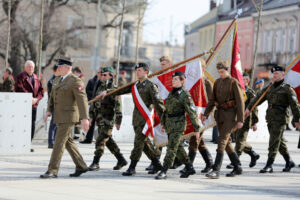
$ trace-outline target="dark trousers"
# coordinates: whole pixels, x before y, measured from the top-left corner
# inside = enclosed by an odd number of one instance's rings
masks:
[[[86,136],[85,141],[90,142],[92,142],[94,133],[95,125],[95,121],[97,120],[93,119],[92,120],[91,125],[88,131]]]
[[[32,120],[31,135],[31,142],[33,140],[35,132],[35,128],[36,116],[37,108],[32,108]]]
[[[54,144],[54,140],[57,128],[56,124],[53,123],[53,119],[54,117],[52,112],[52,117],[50,123],[48,134],[48,144],[49,146],[53,146]]]
[[[212,137],[212,141],[217,142],[217,141],[219,134],[218,127],[216,126],[213,127]]]

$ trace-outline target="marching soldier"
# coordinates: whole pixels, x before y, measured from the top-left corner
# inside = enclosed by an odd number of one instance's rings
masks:
[[[252,148],[252,147],[247,141],[248,132],[251,127],[255,132],[257,129],[256,123],[258,122],[258,112],[256,107],[246,119],[245,119],[243,127],[237,131],[235,135],[236,137],[235,151],[239,157],[243,152],[247,154],[251,157],[251,160],[249,166],[251,168],[255,166],[257,161],[260,157]],[[243,76],[245,87],[245,91],[247,98],[246,102],[245,103],[245,107],[247,107],[252,99],[256,97],[255,91],[249,87],[249,85],[250,79],[248,74],[244,72]],[[231,164],[226,167],[230,169],[233,168],[232,164]]]
[[[284,80],[284,68],[281,66],[276,66],[271,69],[271,71],[273,74],[273,84],[268,87],[263,89],[250,103],[246,109],[245,114],[249,114],[249,109],[251,109],[255,103],[265,92],[267,90],[266,94],[259,103],[258,106],[262,103],[267,100],[268,102],[268,107],[266,115],[266,119],[270,136],[269,141],[268,155],[268,159],[265,167],[259,171],[262,173],[272,173],[273,171],[272,165],[275,159],[278,150],[285,160],[286,164],[282,171],[285,172],[290,172],[291,168],[295,167],[295,163],[291,160],[286,143],[286,141],[283,136],[284,129],[289,121],[288,107],[290,106],[293,114],[293,122],[300,131],[300,106],[298,102],[296,94],[293,88],[288,84]]]
[[[122,119],[121,104],[121,99],[117,96],[109,96],[101,100],[97,101],[93,103],[90,109],[90,118],[93,119],[95,118],[98,129],[98,137],[96,141],[96,149],[94,153],[95,155],[92,163],[89,167],[89,171],[95,171],[99,170],[99,164],[100,158],[103,156],[105,145],[118,160],[117,165],[112,169],[117,170],[122,168],[123,166],[127,165],[127,162],[121,153],[119,148],[115,141],[113,140],[112,136],[112,132],[114,123],[119,131]],[[101,75],[103,80],[97,90],[96,95],[108,89],[114,89],[113,82],[113,75],[114,71],[112,67],[108,66],[103,68]]]
[[[197,151],[199,151],[206,164],[205,168],[200,172],[202,173],[206,173],[210,171],[208,170],[211,170],[213,164],[213,160],[211,155],[209,151],[204,142],[203,135],[204,132],[202,132],[201,131],[200,136],[198,139],[196,136],[192,136],[190,139],[189,144],[189,151],[188,155],[191,162],[192,163],[193,163],[197,153]],[[204,76],[203,78],[205,91],[206,91],[206,100],[210,99],[209,98],[213,93],[213,87],[211,82],[208,78]],[[206,63],[203,59],[200,59],[203,71],[204,72],[205,71]],[[183,173],[184,172],[185,168],[179,172]]]
[[[66,148],[76,166],[75,173],[69,175],[76,178],[87,171],[87,166],[78,150],[78,149],[72,138],[71,131],[77,121],[81,120],[81,124],[84,131],[89,130],[89,121],[87,97],[85,91],[83,81],[71,73],[72,63],[71,61],[64,59],[59,59],[57,64],[58,66],[59,77],[55,78],[50,98],[48,102],[48,108],[44,120],[46,121],[53,111],[54,115],[54,122],[57,126],[57,130],[55,138],[54,145],[47,172],[39,177],[44,178],[56,178],[58,173],[61,160],[65,148]]]
[[[186,178],[196,173],[195,172],[191,161],[187,155],[181,143],[181,138],[186,128],[186,120],[185,113],[187,113],[189,117],[194,128],[194,132],[199,135],[199,131],[200,127],[198,119],[198,116],[196,112],[196,108],[192,99],[188,91],[184,90],[183,87],[185,79],[184,73],[180,71],[176,71],[172,76],[172,83],[173,89],[169,94],[167,98],[165,103],[166,111],[163,118],[161,123],[165,128],[168,135],[168,142],[167,151],[166,155],[164,159],[163,168],[160,172],[155,178],[158,179],[164,179],[167,177],[166,173],[168,169],[172,166],[175,156],[185,165],[185,169],[181,174],[180,178]]]
[[[8,67],[4,70],[3,75],[3,82],[4,83],[0,84],[0,92],[14,92],[14,88],[15,82],[13,78],[12,79],[12,75],[13,71],[12,68]]]
[[[213,95],[211,95],[207,106],[204,114],[202,117],[202,121],[204,122],[213,110],[216,105],[217,111],[215,117],[219,131],[217,153],[214,164],[211,171],[205,175],[209,178],[215,179],[219,178],[220,170],[222,163],[225,149],[234,167],[231,173],[225,175],[231,177],[242,174],[242,170],[240,161],[232,146],[231,136],[230,138],[231,133],[235,127],[239,129],[243,127],[244,104],[242,90],[240,85],[236,79],[231,77],[229,73],[229,66],[224,62],[220,62],[217,64],[217,68],[220,78],[215,81],[213,88]]]
[[[135,169],[143,151],[152,162],[153,164],[153,170],[147,173],[153,174],[158,172],[162,167],[160,161],[157,159],[154,148],[151,142],[147,136],[146,136],[149,131],[153,130],[148,122],[151,121],[147,113],[151,113],[152,108],[154,104],[155,109],[158,114],[160,119],[165,109],[163,101],[160,96],[158,89],[147,77],[149,72],[149,65],[141,63],[135,67],[136,73],[138,80],[132,87],[127,87],[121,90],[117,91],[114,95],[120,95],[130,93],[132,93],[134,99],[135,107],[134,107],[132,123],[135,131],[134,146],[130,156],[131,162],[129,167],[126,172],[121,175],[126,176],[131,176],[136,173]],[[108,93],[105,91],[98,96],[102,98]]]

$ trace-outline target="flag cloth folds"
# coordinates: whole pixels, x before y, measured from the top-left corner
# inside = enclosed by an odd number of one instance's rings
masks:
[[[181,71],[186,74],[186,78],[185,89],[189,91],[195,104],[198,116],[200,116],[200,113],[203,113],[205,109],[207,104],[205,96],[205,93],[202,81],[202,68],[199,59],[192,61],[173,70],[152,78],[151,81],[155,83],[157,86],[163,100],[167,98],[169,93],[172,89],[172,74],[177,71]],[[155,117],[154,120],[154,141],[156,146],[162,146],[167,144],[167,134],[161,132],[161,126],[158,117]],[[187,127],[184,133],[184,137],[188,137],[194,134],[194,129],[187,115]],[[201,124],[200,120],[199,121]]]
[[[230,71],[231,76],[237,79],[244,91],[245,89],[244,82],[243,80],[241,63],[240,56],[239,44],[238,42],[237,25],[236,21],[234,21],[225,33],[224,35],[219,42],[217,47],[215,48],[214,52],[207,60],[207,68],[205,72],[205,75],[214,83],[215,80],[219,78],[219,76],[216,68],[216,64],[221,61],[225,61],[226,62],[231,66]]]
[[[286,71],[285,80],[285,81],[291,85],[295,90],[297,95],[298,101],[299,103],[300,101],[300,53],[286,68],[285,73]]]

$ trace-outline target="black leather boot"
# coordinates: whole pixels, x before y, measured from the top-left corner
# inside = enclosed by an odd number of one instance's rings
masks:
[[[251,168],[255,166],[256,164],[256,162],[260,157],[261,156],[254,151],[252,150],[246,154],[249,154],[251,158],[250,164],[249,162],[249,167]]]
[[[210,172],[206,174],[206,177],[213,179],[217,179],[219,178],[221,165],[222,165],[223,157],[224,154],[222,153],[217,152],[214,165],[213,164],[212,171],[210,171]]]
[[[68,175],[71,177],[78,177],[82,174],[87,172],[88,170],[88,168],[84,170],[75,170],[75,172],[71,174]]]
[[[196,173],[194,169],[192,164],[190,163],[188,163],[187,165],[186,163],[185,170],[186,168],[185,172],[181,174],[180,178],[187,178],[191,175],[194,175]]]
[[[113,167],[113,170],[120,170],[122,167],[127,165],[127,161],[126,160],[121,153],[120,153],[116,155],[116,157],[118,161],[116,165],[116,166]]]
[[[202,171],[201,169],[201,173],[205,173],[209,172],[212,168],[213,164],[213,159],[209,151],[207,150],[209,149],[205,149],[201,151],[199,151],[203,158],[206,164],[205,168]]]
[[[153,170],[153,166],[152,161],[149,166],[146,168],[144,169],[147,171]]]
[[[173,163],[173,165],[169,168],[172,169],[176,169],[183,164],[181,162],[176,156]]]
[[[286,162],[285,169],[284,167],[282,171],[285,172],[290,172],[291,168],[295,167],[295,164],[291,159],[289,155],[290,154],[287,154],[283,155],[283,156]]]
[[[168,168],[164,167],[163,168],[155,178],[155,179],[159,180],[168,178],[167,177],[167,175],[166,175]]]
[[[190,151],[189,150],[188,156],[190,160],[190,163],[193,164],[195,157],[197,153],[198,152]],[[186,167],[185,167],[181,170],[180,171],[181,174],[185,173],[186,169]]]
[[[242,174],[242,170],[240,161],[238,155],[234,152],[227,155],[229,156],[229,157],[233,166],[233,170],[229,173],[225,175],[228,177],[235,177],[233,176]]]
[[[137,164],[138,161],[133,160],[132,159],[129,167],[126,171],[121,174],[124,176],[132,176],[136,174],[135,168]]]
[[[155,174],[161,170],[162,170],[162,166],[158,158],[156,157],[152,160],[153,168],[153,169],[149,171],[148,170],[148,174]]]
[[[272,158],[268,158],[266,166],[262,169],[261,168],[260,173],[272,173],[273,171],[272,165],[274,161],[274,159]]]
[[[88,168],[88,171],[98,171],[100,169],[99,164],[100,157],[96,156],[95,155],[92,163]]]

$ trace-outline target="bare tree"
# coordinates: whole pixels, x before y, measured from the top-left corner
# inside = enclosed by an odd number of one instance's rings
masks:
[[[10,43],[10,48],[8,60],[9,65],[13,68],[15,76],[22,71],[22,67],[25,60],[30,59],[36,62],[38,59],[38,52],[39,24],[34,22],[39,15],[41,6],[40,1],[11,0],[10,19],[11,24]],[[61,9],[70,9],[80,17],[84,17],[80,6],[76,6],[76,2],[71,2],[68,0],[44,0],[45,2],[43,18],[42,37],[42,52],[47,52],[47,56],[42,70],[49,66],[57,56],[66,54],[66,50],[68,47],[77,48],[73,41],[80,41],[79,35],[75,31],[84,32],[89,29],[95,29],[96,25],[85,25],[83,20],[73,24],[71,27],[63,27],[59,17]],[[113,14],[113,17],[108,21],[102,25],[102,30],[107,29],[120,27],[120,17],[122,13],[120,4],[122,0],[101,0],[101,8],[104,15]],[[7,47],[6,40],[0,40],[0,55],[4,60],[6,56],[4,47]],[[8,16],[9,11],[8,0],[2,0],[2,5],[5,15]],[[136,12],[136,7],[132,4],[128,4],[124,10],[124,13]],[[89,4],[94,4],[98,2],[97,0],[83,0],[78,3]],[[7,17],[6,18],[0,19],[0,27],[2,23],[7,21]],[[30,10],[30,15],[26,14]],[[0,36],[1,39],[4,36]]]

